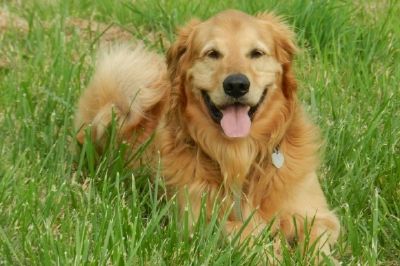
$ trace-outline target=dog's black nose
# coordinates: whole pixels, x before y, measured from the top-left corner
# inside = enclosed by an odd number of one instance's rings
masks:
[[[225,78],[223,82],[223,87],[226,94],[235,98],[238,98],[244,95],[249,91],[250,83],[250,82],[246,76],[242,74],[232,74]]]

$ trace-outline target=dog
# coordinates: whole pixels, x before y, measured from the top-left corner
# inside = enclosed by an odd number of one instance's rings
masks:
[[[169,191],[176,193],[182,211],[190,205],[190,218],[193,223],[197,220],[203,203],[206,209],[206,216],[211,217],[214,203],[219,202],[223,211],[229,213],[224,227],[227,235],[231,236],[240,231],[243,239],[260,234],[272,222],[272,231],[281,233],[290,241],[296,239],[300,245],[313,242],[321,253],[330,254],[332,245],[337,241],[340,229],[338,218],[329,208],[316,174],[319,162],[320,139],[317,127],[309,120],[297,98],[297,85],[292,66],[293,58],[297,50],[294,40],[294,34],[280,18],[270,13],[264,13],[254,16],[228,9],[204,21],[193,19],[178,31],[176,40],[167,51],[166,59],[140,45],[132,49],[126,46],[115,47],[100,56],[94,76],[89,86],[80,99],[76,116],[77,137],[79,142],[84,143],[86,127],[91,127],[91,137],[99,148],[103,146],[106,130],[115,115],[119,124],[119,138],[134,146],[154,134],[154,140],[149,152],[160,151],[162,166],[162,174]],[[304,240],[307,231],[309,235],[309,241]]]

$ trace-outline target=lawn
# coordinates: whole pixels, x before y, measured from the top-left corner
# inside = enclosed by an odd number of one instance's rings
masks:
[[[201,218],[192,234],[188,231],[184,220],[179,219],[175,200],[165,200],[162,180],[150,182],[149,172],[139,149],[133,159],[144,161],[144,166],[137,169],[128,168],[122,159],[126,147],[112,144],[104,156],[97,155],[90,144],[77,149],[73,119],[76,101],[91,78],[96,51],[103,43],[142,39],[150,49],[163,53],[174,39],[175,28],[193,17],[206,18],[225,8],[236,8],[252,14],[268,9],[282,15],[295,30],[300,50],[295,62],[295,69],[299,84],[300,99],[322,131],[325,140],[324,155],[320,171],[321,181],[329,202],[340,218],[343,229],[334,256],[345,265],[400,265],[400,1],[318,1],[295,0],[243,1],[223,0],[219,1],[153,0],[120,1],[0,0],[0,265],[7,265],[208,265],[263,265],[264,251],[268,241],[261,238],[253,244],[230,242],[223,237],[218,222],[205,223]],[[306,264],[299,250],[285,250],[283,265]]]

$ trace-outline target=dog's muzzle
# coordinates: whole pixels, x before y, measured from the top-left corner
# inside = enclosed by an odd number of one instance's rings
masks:
[[[233,138],[246,137],[250,133],[251,125],[254,116],[258,108],[264,100],[266,95],[267,89],[265,89],[259,101],[256,105],[252,106],[246,104],[238,101],[224,106],[218,107],[214,104],[209,95],[206,91],[202,91],[202,96],[209,112],[210,116],[214,122],[220,125],[226,136]],[[241,87],[243,83],[240,85],[236,85],[239,83],[234,83],[234,87],[238,90],[243,94],[244,88],[237,89],[237,87]],[[240,92],[236,91],[236,95]]]

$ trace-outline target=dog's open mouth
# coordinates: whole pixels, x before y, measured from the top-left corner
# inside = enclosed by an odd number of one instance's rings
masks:
[[[258,108],[263,101],[265,97],[267,90],[265,90],[262,95],[259,101],[255,106],[251,106],[240,103],[236,103],[232,104],[219,108],[213,103],[210,97],[206,91],[202,91],[202,95],[206,105],[209,111],[210,115],[214,122],[218,123],[222,128],[225,134],[229,137],[235,138],[246,137],[250,132],[252,120]]]

